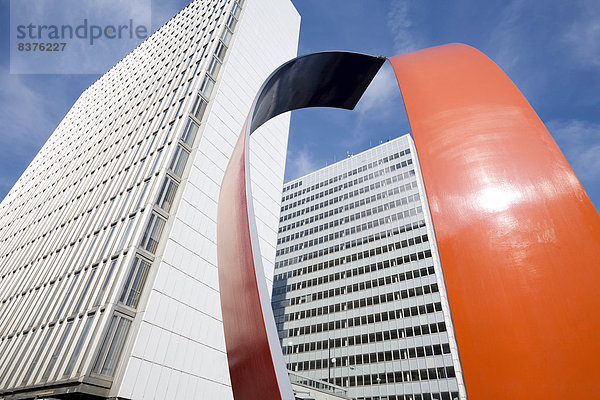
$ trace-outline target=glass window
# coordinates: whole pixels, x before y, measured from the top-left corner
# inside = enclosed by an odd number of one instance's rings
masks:
[[[76,273],[78,274],[73,275],[71,284],[60,307],[56,315],[56,318],[59,318],[67,303],[75,285],[80,275],[80,273]]]
[[[214,78],[216,78],[221,67],[221,62],[215,57],[213,57],[210,62],[208,68],[208,73]]]
[[[208,102],[202,97],[203,96],[198,95],[192,109],[192,114],[197,120],[201,121],[206,110]]]
[[[137,204],[136,205],[135,210],[139,209],[143,203],[144,201],[145,195],[148,189],[150,179],[148,179],[142,184],[143,186],[142,192],[141,194]]]
[[[215,55],[219,60],[223,61],[227,48],[223,42],[219,41],[215,50]],[[228,17],[232,19],[235,21],[232,16]]]
[[[221,39],[223,43],[227,46],[229,46],[232,36],[232,32],[227,28],[225,28],[222,33],[221,35]]]
[[[111,242],[112,237],[114,233],[116,224],[115,224],[110,227],[110,231],[108,235],[104,245],[100,254],[98,258],[101,259],[104,257],[105,253],[109,246]]]
[[[50,337],[54,329],[54,326],[50,326],[40,346],[24,379],[22,384],[27,384],[32,375],[35,370],[40,359],[44,351]]]
[[[71,357],[67,366],[65,370],[65,375],[70,375],[73,370],[80,353],[82,349],[88,334],[93,321],[94,315],[88,317],[85,324],[80,337],[74,349]]]
[[[121,296],[119,301],[126,305],[136,308],[139,302],[139,299],[145,283],[147,276],[151,266],[151,263],[143,259],[136,257],[127,277]]]
[[[205,75],[205,77],[202,83],[200,88],[200,92],[208,99],[210,99],[210,97],[214,88],[215,82],[209,75]]]
[[[192,146],[198,130],[198,125],[190,119],[188,119],[186,126],[183,132],[181,137],[182,141],[191,147]]]
[[[141,247],[149,252],[154,254],[157,248],[160,237],[165,224],[165,220],[155,214],[152,214],[142,238],[141,243]]]
[[[157,199],[156,204],[164,210],[164,211],[169,212],[173,202],[176,192],[178,188],[178,184],[174,180],[167,176],[166,176],[160,191]]]
[[[97,267],[92,267],[90,275],[82,293],[77,303],[74,311],[75,313],[79,312],[81,306],[85,300],[87,294],[95,275],[97,270]]]
[[[129,238],[129,233],[130,235],[135,220],[135,216],[133,216],[129,218],[129,220],[126,229],[124,233],[117,249],[117,252],[122,251],[125,246],[126,243]]]
[[[189,154],[182,146],[178,146],[174,155],[171,161],[169,168],[173,173],[179,177],[181,177],[187,161]]]
[[[111,320],[106,336],[102,344],[92,371],[99,374],[109,376],[113,376],[115,372],[117,363],[123,349],[128,332],[132,321],[120,315],[114,315]]]
[[[232,9],[232,13],[238,20],[240,15],[241,10],[240,6],[236,3],[234,3],[234,5]]]
[[[52,356],[49,363],[47,368],[41,380],[47,380],[60,354],[68,336],[73,324],[73,321],[71,321],[66,324],[65,330]]]
[[[236,30],[235,29],[236,23],[237,25],[237,20],[231,15],[230,15],[227,20],[226,25],[232,31]]]
[[[103,299],[105,293],[107,289],[117,262],[117,260],[113,260],[112,262],[111,260],[110,266],[102,286],[95,303],[93,304],[96,306],[100,305]]]

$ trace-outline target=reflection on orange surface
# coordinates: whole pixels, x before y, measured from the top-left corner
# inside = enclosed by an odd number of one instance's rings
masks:
[[[390,58],[401,88],[421,165],[443,269],[467,392],[470,399],[600,399],[600,318],[600,217],[546,128],[524,97],[505,74],[482,53],[466,45],[453,44],[418,51]]]

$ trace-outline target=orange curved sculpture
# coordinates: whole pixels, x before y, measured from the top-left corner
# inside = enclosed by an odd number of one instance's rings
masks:
[[[390,58],[401,89],[418,155],[431,211],[467,393],[470,399],[567,399],[600,398],[600,318],[600,217],[563,155],[538,116],[517,88],[495,63],[476,49],[462,44],[450,44],[401,55]]]
[[[470,399],[531,399],[600,398],[600,366],[596,361],[600,353],[600,321],[596,318],[600,303],[600,217],[565,159],[534,110],[511,81],[489,58],[471,47],[453,43],[390,58],[403,95],[421,167],[443,271],[467,394]],[[220,295],[232,387],[235,399],[294,399],[280,349],[261,264],[252,203],[248,155],[248,135],[271,117],[289,110],[313,106],[353,108],[384,60],[360,54],[338,52],[310,54],[287,62],[268,78],[256,98],[225,173],[218,205],[217,238]]]

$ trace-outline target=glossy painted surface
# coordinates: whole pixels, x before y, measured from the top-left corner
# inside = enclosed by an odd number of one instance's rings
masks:
[[[467,45],[453,44],[418,51],[390,58],[401,88],[423,174],[444,274],[468,397],[474,399],[600,399],[600,318],[600,217],[567,162],[536,113],[509,78],[485,55]]]
[[[318,106],[353,108],[385,60],[367,55],[343,52],[325,52],[299,57],[281,66],[265,81],[257,96],[234,150],[223,179],[218,203],[217,236],[218,276],[225,338],[232,389],[236,400],[294,399],[277,334],[262,265],[252,198],[249,162],[249,136],[259,126],[274,116],[293,109]]]
[[[235,399],[281,399],[264,323],[262,308],[258,291],[248,219],[248,205],[246,196],[245,133],[245,126],[233,152],[221,188],[218,211],[217,247],[219,268],[219,282],[223,320],[231,382]]]

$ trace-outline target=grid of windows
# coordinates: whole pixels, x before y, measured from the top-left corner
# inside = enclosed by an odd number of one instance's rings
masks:
[[[453,354],[450,324],[444,310],[445,298],[429,229],[429,220],[411,139],[404,136],[311,174],[286,185],[283,192],[272,300],[272,305],[288,369],[347,388],[349,396],[358,399],[459,399],[460,366]]]
[[[161,238],[177,200],[177,192],[189,166],[188,159],[201,139],[205,115],[244,4],[244,0],[196,0],[191,3],[85,91],[0,205],[0,360],[23,360],[23,364],[0,362],[0,392],[96,374],[110,380],[115,372],[146,283],[151,274],[154,257],[160,250]],[[83,362],[85,354],[94,360],[92,364]]]

